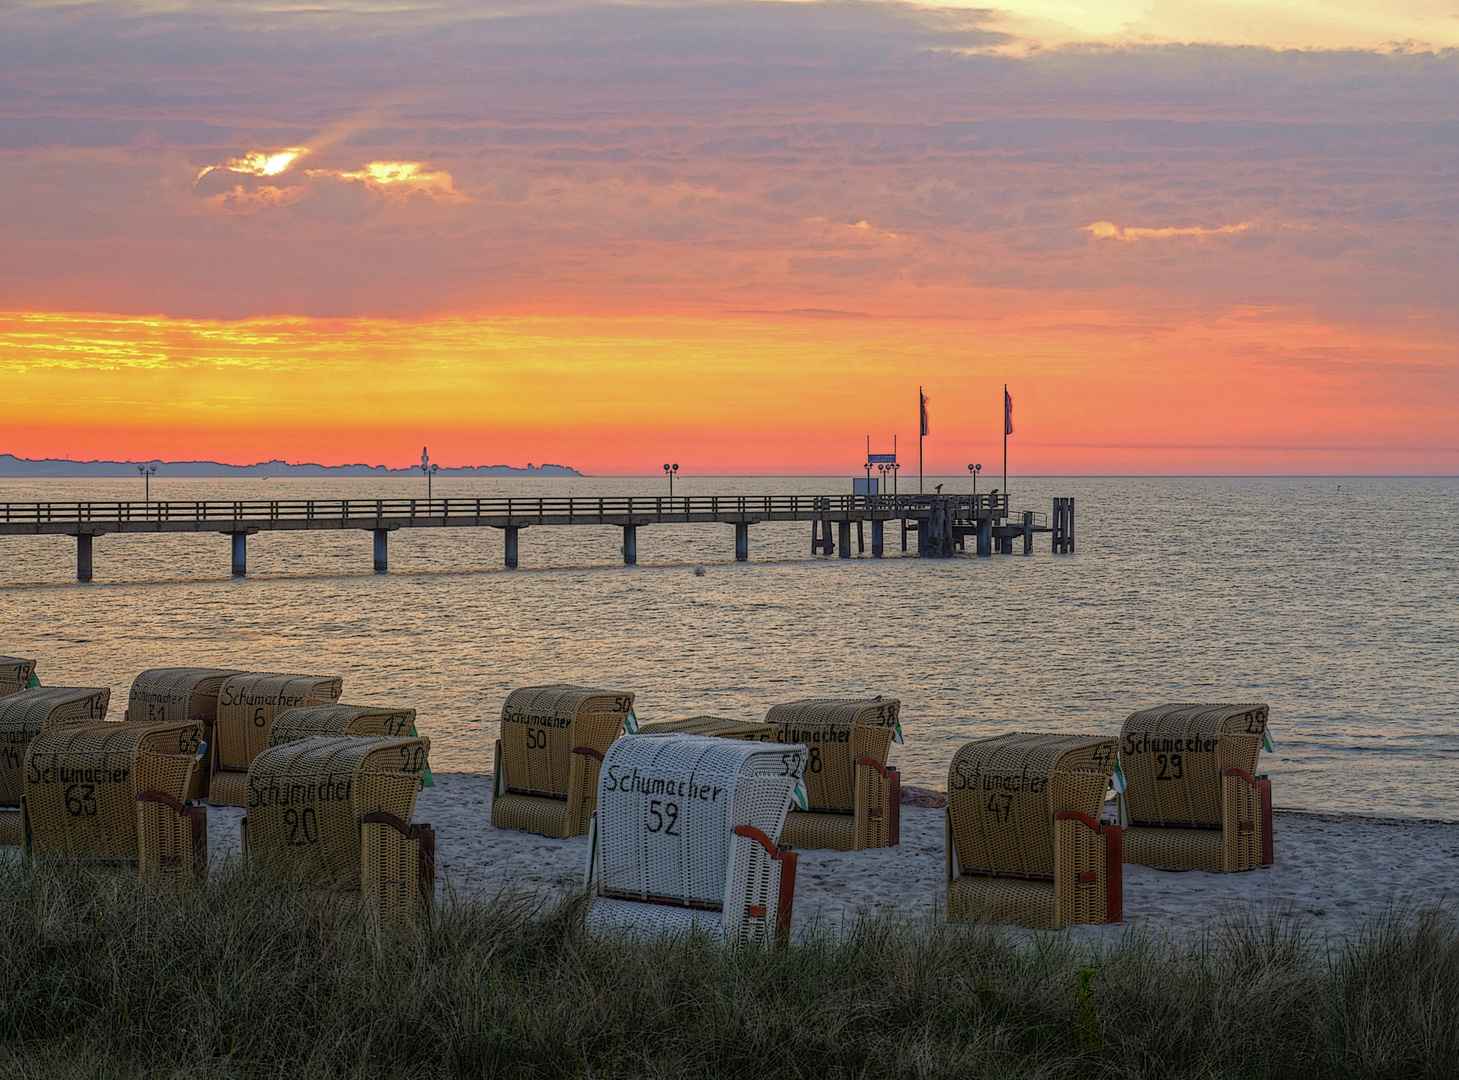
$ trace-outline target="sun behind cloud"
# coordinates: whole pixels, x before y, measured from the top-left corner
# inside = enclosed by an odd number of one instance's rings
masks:
[[[1246,221],[1235,224],[1209,228],[1199,226],[1154,228],[1130,226],[1119,226],[1109,221],[1096,221],[1082,228],[1096,239],[1113,239],[1124,242],[1137,242],[1141,240],[1187,237],[1202,239],[1211,236],[1243,232],[1255,227],[1252,222]]]

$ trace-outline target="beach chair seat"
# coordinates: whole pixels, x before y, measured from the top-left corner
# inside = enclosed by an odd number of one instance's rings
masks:
[[[219,690],[229,677],[245,673],[237,670],[192,667],[153,668],[142,672],[131,683],[124,719],[135,722],[175,722],[198,721],[203,725],[202,740],[210,749],[215,741],[213,731],[217,715]],[[211,768],[207,757],[203,766],[194,770],[190,800],[208,799]]]
[[[60,725],[43,731],[30,743],[25,760],[23,814],[27,853],[36,858],[58,857],[136,864],[145,880],[185,880],[205,875],[207,864],[206,810],[201,806],[188,804],[188,792],[201,750],[201,724],[185,720],[179,723],[132,722]]]
[[[255,758],[248,772],[247,814],[243,823],[244,847],[250,859],[303,884],[360,891],[365,902],[386,921],[404,925],[415,921],[433,905],[435,836],[430,825],[411,822],[428,759],[428,738],[379,736],[313,736],[269,747]]]
[[[0,698],[20,692],[30,686],[34,675],[35,660],[0,656]]]
[[[415,733],[416,713],[415,709],[341,704],[330,704],[289,709],[276,717],[270,730],[268,746],[277,746],[307,738],[321,736],[409,737]]]
[[[302,674],[247,673],[232,676],[224,681],[219,691],[209,795],[212,805],[242,807],[247,805],[247,773],[252,760],[268,746],[272,724],[279,714],[293,708],[332,704],[338,701],[343,686],[340,677]]]
[[[24,791],[24,758],[31,741],[44,730],[57,725],[104,721],[109,703],[110,690],[105,688],[31,687],[0,697],[0,844],[20,845],[25,841],[21,802]]]
[[[775,741],[777,728],[773,724],[738,720],[702,715],[674,721],[661,721],[638,726],[638,734],[670,733],[695,734],[723,738],[758,741]]]
[[[1176,703],[1138,711],[1125,720],[1120,739],[1120,763],[1126,785],[1121,804],[1126,821],[1124,861],[1165,869],[1231,872],[1273,865],[1271,783],[1255,773],[1270,710],[1266,704],[1214,704]]]
[[[689,734],[666,733],[628,736],[611,744],[598,775],[597,810],[590,820],[587,883],[591,896],[586,921],[593,932],[644,935],[704,931],[727,943],[771,944],[788,941],[793,906],[796,854],[777,845],[780,833],[807,759],[805,747]]]
[[[1073,924],[1122,922],[1121,828],[1098,821],[1115,762],[1116,739],[1080,735],[1013,733],[966,742],[955,754],[949,773],[949,801],[945,819],[948,919],[1008,923],[1044,929],[1060,929]]]
[[[891,743],[900,739],[899,700],[881,697],[869,699],[808,699],[772,706],[765,721],[775,726],[777,742],[806,745],[809,755],[804,777],[809,803],[805,810],[792,809],[782,834],[783,842],[794,848],[824,848],[847,851],[893,846],[899,843],[900,773],[886,765]]]
[[[621,734],[632,711],[634,694],[591,689],[566,684],[523,688],[513,691],[504,702],[501,718],[501,737],[495,742],[491,823],[496,828],[519,830],[563,838],[585,834],[595,802],[600,763],[607,750]]]

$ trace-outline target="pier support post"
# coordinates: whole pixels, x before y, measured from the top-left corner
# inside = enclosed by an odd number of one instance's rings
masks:
[[[92,581],[93,571],[93,535],[88,533],[80,533],[76,535],[77,545],[77,580],[84,583]]]
[[[748,522],[736,522],[735,527],[735,562],[748,562]]]
[[[850,520],[843,520],[838,523],[838,536],[839,554],[841,558],[851,558],[850,541]]]
[[[1053,503],[1053,516],[1052,549],[1053,553],[1074,553],[1073,502],[1073,498],[1054,498]]]
[[[989,557],[992,553],[992,517],[983,517],[978,520],[977,549],[977,557]]]
[[[880,520],[873,520],[872,525],[872,553],[874,558],[879,558],[883,557],[884,551],[884,522]]]
[[[519,526],[509,526],[504,527],[504,564],[507,569],[516,569],[518,565],[519,535]]]
[[[389,530],[376,528],[373,532],[373,568],[376,573],[388,573],[388,542]]]
[[[901,521],[901,552],[906,553],[908,549],[908,532],[907,521],[904,517]]]
[[[246,577],[247,547],[247,532],[235,532],[230,534],[231,538],[232,560],[232,575],[236,577]]]
[[[865,554],[864,524],[862,520],[858,519],[856,523],[857,543],[858,556]]]
[[[1023,516],[1023,555],[1031,555],[1033,548],[1033,511],[1024,511]]]
[[[629,566],[637,564],[636,524],[623,525],[623,541],[622,550],[624,565]]]

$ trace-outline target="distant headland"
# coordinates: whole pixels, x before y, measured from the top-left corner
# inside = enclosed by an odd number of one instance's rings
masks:
[[[146,462],[54,459],[23,459],[10,454],[0,454],[0,478],[44,477],[71,478],[106,477],[137,477],[138,466],[156,462],[158,476],[211,478],[238,477],[394,476],[419,475],[419,466],[391,468],[380,465],[355,464],[330,466],[308,463],[293,464],[278,459],[249,465],[233,465],[209,461],[186,461],[170,462],[151,459]],[[546,463],[539,465],[528,463],[525,468],[503,465],[440,467],[438,476],[582,476],[570,466]]]

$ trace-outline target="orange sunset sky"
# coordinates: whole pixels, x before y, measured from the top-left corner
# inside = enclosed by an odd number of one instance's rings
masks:
[[[24,0],[0,8],[0,368],[6,395],[0,452],[35,457],[411,464],[424,442],[442,465],[561,462],[591,473],[650,473],[671,457],[694,473],[855,473],[866,439],[915,454],[918,385],[931,399],[927,472],[964,473],[968,460],[998,461],[1003,383],[1016,399],[1011,471],[1048,474],[1459,473],[1459,12],[1451,3],[1031,2],[999,9],[875,2],[538,3],[200,0],[82,4]]]

